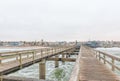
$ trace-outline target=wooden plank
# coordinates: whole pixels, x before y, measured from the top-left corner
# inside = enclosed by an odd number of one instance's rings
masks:
[[[54,60],[62,61],[75,62],[76,60],[76,58],[47,58],[48,61],[56,61]]]

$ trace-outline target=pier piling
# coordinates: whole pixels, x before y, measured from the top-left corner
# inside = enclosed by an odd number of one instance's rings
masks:
[[[39,78],[41,79],[45,79],[46,73],[46,62],[47,61],[43,60],[39,63]]]
[[[58,58],[59,56],[58,55],[54,57],[57,58],[55,61],[55,68],[59,66],[59,61],[57,60]]]

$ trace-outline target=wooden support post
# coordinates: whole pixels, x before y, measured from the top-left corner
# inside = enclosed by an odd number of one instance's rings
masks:
[[[48,47],[46,50],[45,56],[47,56],[48,51]]]
[[[51,54],[53,54],[53,48],[51,48]]]
[[[69,57],[71,56],[69,52],[68,58]]]
[[[40,56],[42,59],[43,50],[41,48],[41,52]]]
[[[27,58],[29,58],[29,54],[27,54]]]
[[[47,57],[49,54],[49,47],[47,50]]]
[[[47,49],[45,49],[45,51],[43,52],[45,52],[43,56],[46,56],[47,53]]]
[[[35,51],[32,52],[33,56],[33,62],[34,64],[35,56]]]
[[[42,52],[42,56],[43,58],[46,52],[46,49],[43,49]]]
[[[19,54],[19,57],[20,69],[22,68],[22,56],[23,55]]]
[[[99,61],[101,61],[101,56],[99,51]]]
[[[39,78],[41,79],[45,79],[46,73],[46,67],[45,60],[42,60],[39,64]]]
[[[45,50],[47,49],[43,49],[42,52],[42,58],[45,54]]]
[[[62,54],[62,58],[65,58],[64,54]],[[64,63],[66,62],[62,60],[63,65]]]
[[[0,81],[3,81],[3,78],[1,74],[0,77]]]
[[[2,64],[2,61],[0,57],[0,64]]]
[[[95,53],[96,55],[96,59],[97,57],[97,51]]]
[[[53,48],[49,48],[49,55],[51,55],[52,51],[51,53],[52,49]]]
[[[66,58],[68,58],[68,54],[66,54]]]
[[[59,66],[59,61],[57,60],[55,60],[55,68]],[[58,54],[57,56],[54,57],[57,58],[58,58]]]
[[[106,64],[106,56],[104,54],[104,64]]]
[[[48,47],[45,51],[45,57],[47,55],[47,51]]]
[[[115,69],[114,64],[114,58],[112,58],[112,71],[116,70]]]
[[[51,53],[51,48],[49,48],[48,51],[48,55],[52,54]]]
[[[54,52],[54,48],[52,48],[52,55]]]
[[[0,64],[2,64],[2,57],[0,53]]]
[[[55,54],[57,50],[55,47]]]

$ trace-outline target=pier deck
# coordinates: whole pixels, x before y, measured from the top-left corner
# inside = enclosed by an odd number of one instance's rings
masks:
[[[79,73],[80,78],[79,76],[79,81],[84,81],[82,80],[89,81],[116,81],[120,80],[119,77],[108,68],[96,58],[95,57],[92,51],[93,50],[88,49],[90,48],[85,47],[81,47],[81,51],[80,55],[81,53],[80,62],[80,73],[79,71],[80,75]]]
[[[76,60],[76,62],[70,78],[69,81],[120,81],[120,77],[112,71],[116,71],[114,70],[116,69],[120,70],[118,69],[120,68],[115,65],[115,61],[120,61],[120,58],[116,57],[106,53],[96,50],[95,50],[92,48],[85,46],[81,46],[78,56]],[[112,69],[112,70],[105,65],[106,63],[110,64]],[[109,62],[106,58],[108,57],[112,59]]]

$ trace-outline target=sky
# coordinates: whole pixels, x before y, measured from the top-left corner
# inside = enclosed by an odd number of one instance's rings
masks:
[[[49,41],[73,41],[77,40],[81,41],[94,40],[115,40],[120,41],[120,0],[0,0],[0,40],[6,41],[17,41],[21,40],[30,41],[34,41],[34,40],[38,41],[42,39]]]

